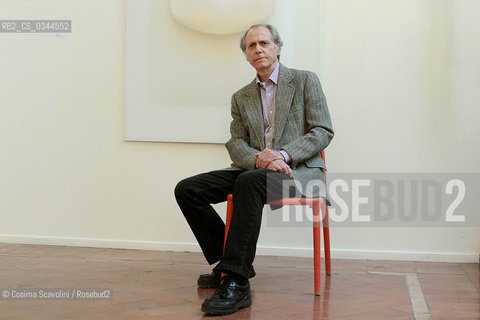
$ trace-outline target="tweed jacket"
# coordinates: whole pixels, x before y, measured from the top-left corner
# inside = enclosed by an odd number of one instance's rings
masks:
[[[280,64],[277,90],[276,95],[274,138],[274,150],[285,150],[291,157],[292,175],[300,191],[307,197],[321,196],[327,197],[325,188],[312,187],[312,181],[323,181],[325,165],[320,156],[320,151],[327,147],[334,135],[326,100],[319,80],[315,73],[301,70],[290,69]],[[226,144],[232,162],[232,168],[247,170],[255,169],[256,161],[255,154],[261,152],[265,147],[263,111],[260,92],[255,80],[233,94],[231,104],[232,121],[230,126],[231,138]]]

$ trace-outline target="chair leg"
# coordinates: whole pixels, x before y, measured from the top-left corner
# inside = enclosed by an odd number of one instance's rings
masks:
[[[231,220],[233,213],[233,196],[232,194],[228,194],[227,197],[227,210],[225,222],[224,244],[223,249],[223,254],[225,254],[225,247],[227,239],[229,229]],[[225,275],[222,271],[221,275],[222,279]]]
[[[321,233],[320,222],[321,218],[320,213],[321,215],[320,208],[320,199],[313,202],[312,210],[313,208],[313,239],[314,261],[314,289],[315,295],[320,295],[321,287],[321,251],[320,253],[321,247]]]
[[[331,261],[330,246],[329,225],[328,206],[327,206],[325,201],[323,201],[322,206],[322,210],[323,216],[322,220],[323,228],[324,243],[325,263],[325,270],[327,275],[331,275]]]
[[[230,225],[231,220],[233,212],[233,196],[232,194],[228,194],[227,197],[227,212],[225,221],[225,225],[224,242],[224,250],[225,248],[226,242]]]

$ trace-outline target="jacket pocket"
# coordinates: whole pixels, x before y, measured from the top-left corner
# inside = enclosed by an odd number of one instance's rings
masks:
[[[324,162],[322,158],[318,155],[305,161],[305,165],[310,168],[319,168],[326,169],[325,163]]]
[[[301,111],[303,107],[302,105],[298,105],[296,104],[291,106],[288,113],[291,114]]]

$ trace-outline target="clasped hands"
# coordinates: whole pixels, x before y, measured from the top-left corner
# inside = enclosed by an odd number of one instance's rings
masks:
[[[256,160],[256,168],[264,168],[279,172],[282,172],[292,177],[292,171],[289,165],[285,162],[284,158],[280,152],[276,151],[266,148],[261,152],[256,154],[257,159]]]

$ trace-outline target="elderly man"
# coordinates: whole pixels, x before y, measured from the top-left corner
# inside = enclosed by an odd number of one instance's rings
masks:
[[[240,45],[248,62],[256,69],[256,79],[232,95],[231,113],[233,118],[230,129],[231,137],[226,146],[232,161],[232,168],[205,173],[180,181],[175,190],[176,199],[209,264],[218,263],[211,274],[201,275],[198,280],[198,286],[202,288],[218,287],[214,294],[202,303],[202,312],[219,315],[232,313],[251,304],[249,279],[255,275],[253,265],[264,203],[281,197],[285,182],[293,182],[304,196],[327,196],[325,188],[307,188],[308,181],[323,181],[325,165],[320,156],[320,151],[327,147],[334,135],[324,94],[317,76],[312,72],[290,69],[279,63],[280,52],[283,44],[276,29],[272,25],[261,24],[250,27],[243,35]],[[233,193],[233,215],[226,243],[223,249],[225,224],[210,204],[225,201],[229,193]]]

